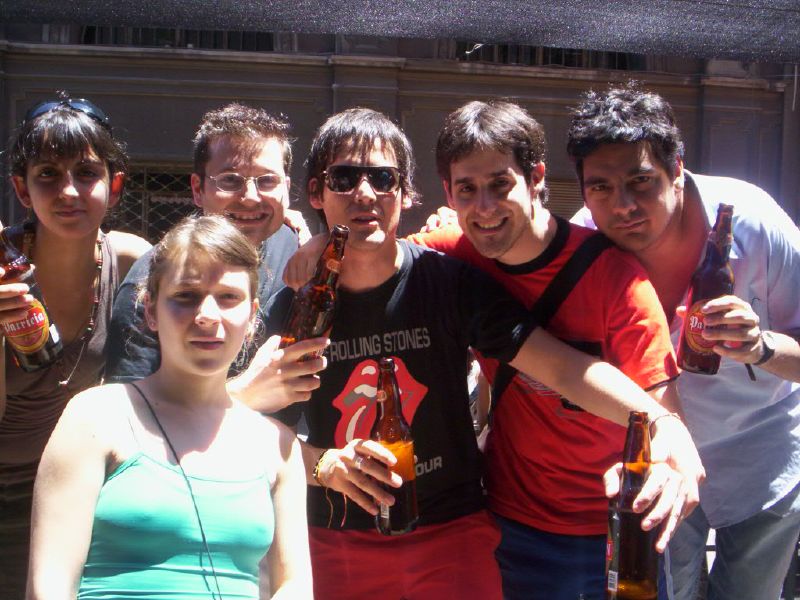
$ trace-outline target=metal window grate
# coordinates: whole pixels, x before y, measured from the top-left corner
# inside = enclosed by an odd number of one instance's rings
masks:
[[[166,171],[162,165],[158,167],[138,166],[131,169],[121,201],[111,212],[106,223],[108,227],[138,234],[152,243],[158,242],[166,231],[185,216],[195,212],[189,180],[189,169],[177,167]]]
[[[596,51],[562,48],[541,47],[513,44],[486,44],[459,41],[455,45],[455,58],[460,61],[473,62],[485,62],[499,64],[511,64],[531,66],[551,66],[579,68],[623,70],[636,70],[645,68],[645,59],[643,55],[629,53]]]
[[[239,31],[197,30],[173,28],[113,27],[93,26],[82,26],[80,34],[80,43],[86,45],[110,45],[143,47],[194,48],[262,52],[274,51],[274,35],[269,32]]]

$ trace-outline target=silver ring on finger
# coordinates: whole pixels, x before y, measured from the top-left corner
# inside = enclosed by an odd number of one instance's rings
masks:
[[[364,459],[363,455],[358,455],[354,462],[354,466],[357,470],[362,471],[362,467]]]

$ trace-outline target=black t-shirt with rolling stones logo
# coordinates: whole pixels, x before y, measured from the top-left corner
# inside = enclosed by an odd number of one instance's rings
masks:
[[[402,266],[390,279],[370,291],[354,293],[339,289],[330,345],[325,352],[329,366],[321,374],[321,386],[307,403],[292,407],[279,416],[288,423],[296,422],[303,411],[308,429],[308,443],[321,448],[342,447],[355,438],[368,438],[376,413],[375,400],[379,357],[388,356],[395,360],[405,419],[410,423],[414,437],[420,524],[443,522],[480,510],[484,504],[481,482],[481,461],[474,434],[467,384],[469,346],[500,360],[510,361],[536,325],[526,310],[492,279],[467,264],[406,242],[398,242],[403,256]],[[350,529],[374,528],[374,518],[353,503],[348,503],[346,517],[341,494],[315,486],[308,486],[309,524],[316,526]]]

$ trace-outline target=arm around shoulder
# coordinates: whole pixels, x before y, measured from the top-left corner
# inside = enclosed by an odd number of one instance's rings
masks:
[[[100,407],[109,404],[107,386],[90,389],[76,396],[66,407],[44,451],[37,474],[34,491],[31,532],[31,543],[27,600],[58,600],[75,598],[90,545],[95,505],[105,478],[106,461],[109,451],[103,439],[99,422],[107,411]]]
[[[557,339],[539,326],[532,331],[510,364],[517,369],[541,382],[589,412],[624,426],[631,410],[646,411],[653,417],[668,412],[629,378],[616,368],[575,349]]]

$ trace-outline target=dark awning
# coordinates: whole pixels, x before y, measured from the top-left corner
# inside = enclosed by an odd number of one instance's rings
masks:
[[[419,38],[447,38],[488,43],[514,43],[541,46],[771,62],[795,62],[800,60],[800,0],[113,0],[0,0],[0,17],[5,22],[32,23],[74,23],[96,25],[273,31],[307,33],[372,35]]]

